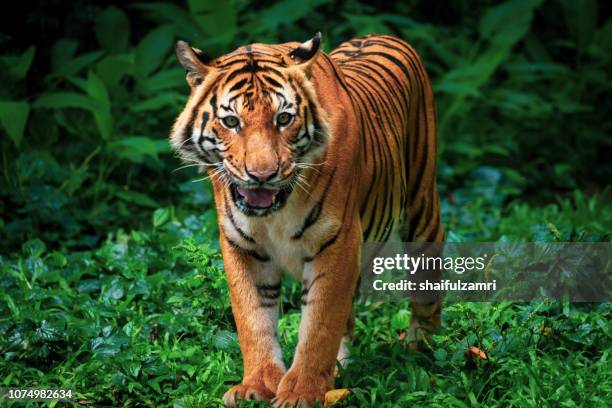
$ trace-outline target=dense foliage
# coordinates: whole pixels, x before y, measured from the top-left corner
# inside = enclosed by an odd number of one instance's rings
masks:
[[[452,241],[610,241],[612,229],[610,139],[612,28],[608,3],[520,0],[475,3],[453,0],[434,7],[428,1],[366,2],[315,0],[268,2],[239,0],[223,2],[203,1],[99,4],[83,0],[72,2],[42,2],[35,8],[23,1],[20,14],[6,13],[0,29],[0,81],[0,333],[0,386],[72,386],[82,404],[122,406],[217,406],[226,387],[240,380],[241,363],[222,270],[210,188],[194,168],[184,168],[171,154],[166,136],[189,91],[172,51],[174,40],[184,38],[214,56],[246,43],[304,40],[322,30],[326,51],[355,35],[392,32],[408,40],[423,57],[437,96],[440,141],[439,177],[445,221]],[[611,392],[609,304],[589,305],[544,302],[531,304],[452,304],[444,310],[444,328],[426,353],[409,354],[400,339],[410,317],[402,304],[359,304],[354,361],[336,383],[353,389],[347,406],[393,406],[410,403],[435,406],[604,405]],[[289,281],[284,285],[281,341],[288,361],[297,339],[299,288]],[[474,344],[487,353],[487,360],[472,358],[464,352]]]

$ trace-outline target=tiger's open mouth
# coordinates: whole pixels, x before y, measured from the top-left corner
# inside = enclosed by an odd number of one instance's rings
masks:
[[[291,187],[281,188],[266,188],[262,187],[252,188],[241,187],[233,183],[230,187],[232,198],[237,208],[247,215],[254,216],[261,216],[266,215],[281,208],[285,203],[287,198],[291,191]]]

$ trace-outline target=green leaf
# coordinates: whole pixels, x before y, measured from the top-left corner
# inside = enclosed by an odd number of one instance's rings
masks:
[[[167,93],[161,93],[149,99],[134,104],[130,107],[134,112],[138,112],[155,110],[159,110],[164,107],[169,106],[180,106],[184,101],[181,95],[174,93],[165,92]]]
[[[562,0],[561,3],[563,7],[566,23],[577,49],[583,53],[587,50],[595,33],[598,17],[598,4],[597,0],[584,0],[580,1]]]
[[[214,38],[215,42],[222,48],[233,40],[237,31],[237,8],[232,1],[215,2],[196,0],[188,0],[188,5],[192,15],[199,26],[206,35],[210,38]],[[295,8],[295,3],[292,7]]]
[[[8,136],[12,140],[16,147],[20,145],[29,114],[30,110],[30,105],[26,102],[4,101],[0,101],[0,123],[4,128]]]
[[[410,315],[407,309],[401,309],[393,316],[391,321],[391,325],[394,330],[404,330],[408,328],[410,323]]]
[[[157,394],[162,394],[162,392],[159,383],[155,381],[150,381],[146,383],[153,388]]]
[[[137,47],[135,57],[137,66],[143,76],[147,76],[161,66],[164,59],[171,47],[173,39],[173,33],[169,26],[162,26],[153,30],[146,35]]]
[[[98,129],[103,140],[107,140],[111,139],[113,128],[113,119],[111,114],[106,112],[93,112],[95,122]]]
[[[89,95],[93,98],[100,102],[105,110],[110,110],[110,102],[106,87],[103,81],[94,72],[90,70],[88,74],[86,85],[86,90]]]
[[[141,366],[142,365],[138,362],[131,362],[126,365],[126,373],[135,378],[137,378],[140,372]]]
[[[23,253],[30,257],[38,258],[44,253],[46,249],[46,245],[39,239],[33,239],[26,242],[22,245],[22,249]]]
[[[172,150],[166,140],[157,140],[143,136],[129,136],[121,139],[109,145],[110,150],[120,157],[140,164],[147,156],[157,161],[159,153],[168,153]]]
[[[78,42],[76,40],[68,38],[62,38],[55,42],[55,43],[51,49],[51,65],[54,71],[58,69],[67,62],[65,61],[70,61],[74,56],[76,52],[78,46]]]
[[[441,348],[434,350],[434,356],[437,361],[446,361],[447,359],[448,354],[446,350],[442,348]]]
[[[123,52],[128,47],[130,32],[130,22],[125,12],[112,6],[107,8],[96,17],[95,31],[96,37],[102,47],[112,53],[116,53]]]
[[[123,54],[119,55],[111,55],[104,58],[96,64],[96,72],[104,82],[111,93],[119,88],[120,81],[124,76],[133,74],[134,68],[134,58],[132,54]]]
[[[533,10],[542,3],[542,0],[512,0],[488,9],[481,19],[479,28],[481,37],[490,40],[495,38],[506,43],[515,43],[518,37],[522,37],[525,33],[532,18]]]
[[[50,78],[57,77],[64,77],[76,74],[85,68],[89,67],[95,63],[103,54],[104,56],[104,51],[97,51],[95,52],[87,53],[74,58],[67,61],[58,61],[58,65],[56,69],[50,74]]]
[[[135,9],[140,11],[150,19],[162,23],[170,23],[178,32],[187,33],[191,36],[201,36],[203,33],[188,11],[181,6],[167,2],[152,2],[150,3],[131,3],[130,6]]]
[[[4,67],[5,72],[15,80],[19,80],[25,77],[33,61],[34,56],[36,48],[34,46],[30,46],[27,50],[20,55],[14,56],[6,56],[0,57],[0,61]]]
[[[5,302],[5,303],[8,307],[10,309],[11,315],[15,320],[19,320],[21,314],[19,308],[16,304],[12,298],[12,297],[5,293],[3,295],[2,293],[2,298]]]
[[[105,107],[101,103],[90,96],[73,92],[50,92],[41,94],[38,99],[34,102],[33,107],[36,108],[49,108],[53,109],[72,108],[79,108],[88,110],[94,112],[98,111],[103,112]]]
[[[122,200],[128,202],[140,205],[145,207],[149,207],[156,208],[160,206],[160,204],[147,195],[137,192],[124,190],[120,190],[115,193],[116,196]]]
[[[312,13],[313,9],[321,5],[329,2],[329,0],[303,0],[298,2],[291,0],[283,0],[275,3],[271,6],[258,13],[257,18],[251,20],[247,26],[241,29],[251,33],[272,32],[278,28],[281,24],[290,24]],[[372,18],[378,23],[378,19]]]
[[[101,135],[104,140],[109,140],[113,129],[113,119],[110,110],[110,102],[107,90],[104,83],[94,72],[90,70],[87,77],[86,88],[87,94],[100,103],[103,108],[103,111],[94,111],[93,113],[96,124]]]
[[[59,326],[55,326],[47,320],[43,320],[40,325],[36,330],[34,334],[34,338],[40,341],[51,342],[59,340],[64,337],[62,330]]]
[[[598,42],[604,53],[605,58],[608,60],[612,57],[612,19],[609,19],[603,27],[599,31],[597,35],[598,39]]]
[[[153,226],[156,228],[161,226],[170,220],[171,213],[171,209],[169,208],[159,208],[154,211],[152,218],[153,224]]]
[[[171,69],[167,69],[159,72],[147,78],[145,84],[147,91],[152,92],[157,92],[169,89],[175,89],[178,87],[186,87],[185,70],[181,68],[175,68]]]
[[[542,0],[512,0],[488,9],[481,19],[479,28],[481,37],[487,41],[488,46],[485,52],[480,52],[477,56],[463,61],[460,66],[444,75],[438,82],[438,88],[453,94],[454,98],[441,117],[439,128],[441,134],[445,134],[450,118],[456,115],[465,108],[465,99],[471,95],[477,95],[481,87],[488,82],[503,61],[507,59],[513,46],[528,33],[535,8],[541,4]]]

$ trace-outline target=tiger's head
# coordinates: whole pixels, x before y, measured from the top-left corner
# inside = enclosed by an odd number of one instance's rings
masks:
[[[297,182],[302,170],[310,167],[324,151],[329,131],[326,116],[318,101],[310,79],[319,51],[321,36],[318,32],[312,39],[297,46],[289,44],[273,45],[255,44],[240,48],[229,54],[213,59],[182,41],[176,44],[176,53],[181,64],[187,70],[187,79],[191,92],[186,107],[175,122],[171,136],[171,143],[184,161],[207,168],[211,177],[230,190],[225,193],[244,214],[255,216],[265,215],[282,208]]]

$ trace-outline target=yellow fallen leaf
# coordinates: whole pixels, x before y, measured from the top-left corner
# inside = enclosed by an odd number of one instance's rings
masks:
[[[350,390],[348,389],[344,388],[342,389],[336,389],[328,391],[325,395],[325,400],[324,407],[330,407],[332,406],[341,400],[345,398],[350,394]]]

